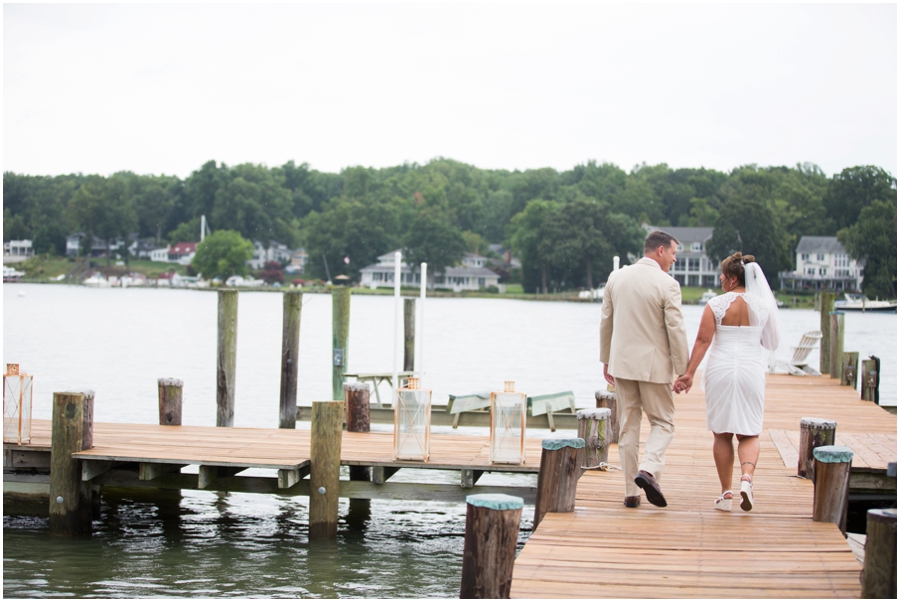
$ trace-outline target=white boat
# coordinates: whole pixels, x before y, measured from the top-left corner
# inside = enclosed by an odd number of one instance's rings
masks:
[[[110,287],[110,282],[100,272],[96,272],[81,282],[86,286],[98,288],[106,288]]]
[[[897,309],[897,301],[871,300],[862,294],[846,293],[843,299],[835,301],[834,305],[835,311],[860,311],[864,312],[868,311],[881,312],[896,313]]]
[[[703,293],[698,301],[698,305],[704,306],[712,299],[714,298],[719,294],[710,289]]]
[[[3,282],[18,282],[21,278],[26,273],[15,269],[5,265],[3,267]]]

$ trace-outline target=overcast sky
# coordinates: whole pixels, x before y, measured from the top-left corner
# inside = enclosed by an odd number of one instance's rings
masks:
[[[630,169],[641,163],[728,170],[744,164],[775,165],[817,164],[829,175],[854,165],[874,164],[897,175],[897,9],[895,4],[706,5],[433,5],[429,4],[301,5],[66,5],[3,4],[3,169],[24,174],[112,173],[120,170],[185,177],[212,158],[230,165],[247,162],[275,167],[291,160],[331,173],[353,165],[382,167],[446,157],[484,168],[524,169],[546,167],[565,170],[592,159]]]

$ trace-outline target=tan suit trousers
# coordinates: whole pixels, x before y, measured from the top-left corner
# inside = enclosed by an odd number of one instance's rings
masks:
[[[615,384],[617,396],[617,415],[620,426],[618,449],[626,486],[626,496],[639,496],[642,490],[633,482],[638,471],[643,470],[651,474],[659,482],[664,468],[666,450],[674,435],[674,399],[671,384],[646,382],[615,378]],[[639,463],[639,457],[642,409],[647,415],[651,425],[651,430],[646,443],[643,460]]]

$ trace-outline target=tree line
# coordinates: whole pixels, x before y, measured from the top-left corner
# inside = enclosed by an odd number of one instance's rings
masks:
[[[205,215],[213,230],[231,230],[267,245],[273,240],[308,250],[310,277],[325,277],[327,265],[358,279],[358,270],[398,247],[414,265],[426,260],[434,268],[451,265],[467,251],[487,254],[490,243],[502,243],[522,259],[522,282],[527,292],[592,287],[606,280],[615,256],[641,255],[642,222],[658,226],[707,226],[715,229],[708,253],[714,261],[737,249],[754,254],[774,284],[778,272],[793,269],[793,250],[802,235],[837,235],[852,256],[866,260],[865,292],[896,297],[896,179],[878,166],[854,166],[829,178],[814,164],[779,167],[740,166],[728,173],[707,169],[641,164],[628,172],[612,164],[589,161],[572,169],[488,170],[439,157],[423,165],[413,163],[379,169],[356,166],[332,174],[290,161],[279,167],[245,164],[230,166],[211,160],[185,178],[138,174],[33,176],[4,172],[4,240],[31,239],[37,253],[65,254],[65,237],[78,230],[102,239],[136,236],[161,242],[199,241],[200,215]]]

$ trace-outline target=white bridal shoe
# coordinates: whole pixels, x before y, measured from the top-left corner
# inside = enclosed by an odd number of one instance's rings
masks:
[[[716,499],[714,503],[715,509],[726,512],[730,512],[732,508],[732,500],[733,494],[731,490],[722,493],[720,497]],[[726,498],[725,495],[732,496]]]
[[[747,475],[743,475],[741,482],[741,494],[742,500],[740,506],[742,510],[749,512],[753,507],[752,483]]]

